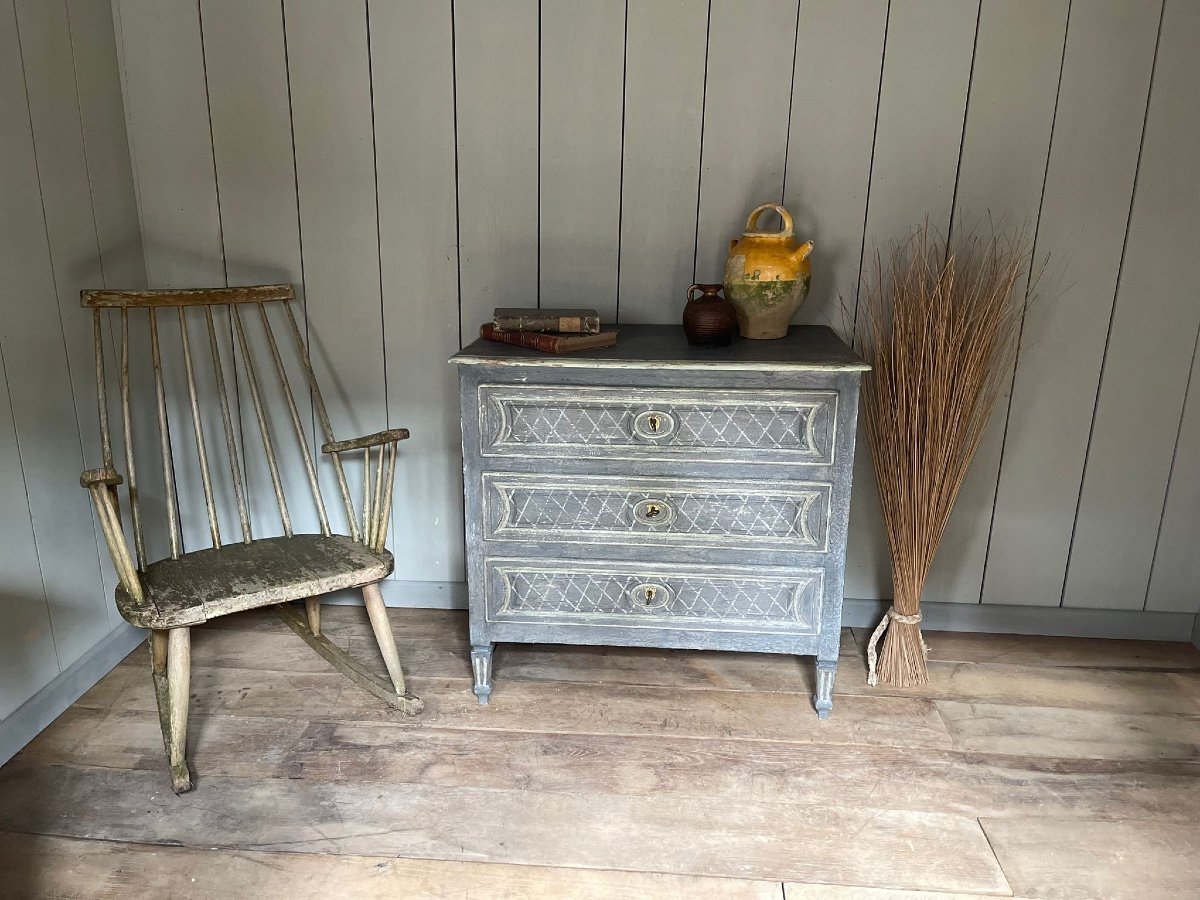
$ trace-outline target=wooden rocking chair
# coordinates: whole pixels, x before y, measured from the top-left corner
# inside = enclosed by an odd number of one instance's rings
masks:
[[[361,687],[408,715],[420,712],[424,704],[408,692],[378,583],[393,571],[393,556],[385,549],[399,441],[409,437],[407,430],[394,429],[347,441],[336,441],[292,306],[295,296],[291,284],[171,291],[82,291],[82,304],[93,310],[103,467],[83,472],[79,482],[90,492],[117,575],[116,604],[126,621],[149,630],[152,672],[174,792],[182,793],[193,787],[185,752],[190,670],[190,627],[229,613],[275,604],[282,619],[319,653]],[[320,594],[359,587],[390,679],[386,683],[320,633]],[[289,368],[307,382],[301,401],[311,401],[345,511],[348,536],[333,532],[302,411],[288,379]],[[305,472],[320,534],[295,534],[281,470],[288,463]],[[275,498],[269,524],[254,523],[245,476],[255,444]],[[124,450],[124,479],[114,467],[105,344],[117,346],[116,391]],[[356,452],[364,458],[361,518],[356,515],[342,456]],[[138,464],[152,450],[160,470],[150,483],[163,486],[161,497],[143,487]],[[165,506],[169,556],[160,531],[145,528],[148,505]],[[156,406],[157,428],[134,417],[137,403]],[[132,539],[131,551],[119,505],[118,488],[124,482]],[[271,317],[284,321],[295,346],[275,341]],[[211,545],[205,549],[183,546],[188,526]],[[261,373],[251,348],[265,344],[267,357]],[[239,412],[249,417],[250,404],[259,437],[249,423],[241,436]],[[131,367],[131,319],[141,358]],[[189,479],[194,487],[191,508],[180,500]],[[242,404],[231,408],[227,387],[237,387]],[[299,462],[276,451],[284,445],[297,447]],[[307,610],[303,618],[288,602],[303,599]],[[276,513],[280,535],[255,537],[253,531],[275,531]],[[106,335],[102,317],[120,320]],[[163,558],[150,561],[156,538]],[[209,440],[208,432],[223,432],[223,440]],[[179,339],[160,343],[160,331]],[[195,352],[191,335],[203,335]]]

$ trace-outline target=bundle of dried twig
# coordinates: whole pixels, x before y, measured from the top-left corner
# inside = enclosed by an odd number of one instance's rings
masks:
[[[926,577],[997,396],[1009,375],[1030,290],[1013,291],[1028,271],[1030,245],[1025,235],[1015,237],[978,229],[950,244],[926,223],[893,247],[886,261],[878,252],[859,301],[855,342],[872,369],[863,382],[863,409],[892,560],[894,584],[894,604],[871,639],[869,683],[876,684],[875,644],[890,623],[878,664],[878,679],[897,686],[927,683],[926,649],[920,631],[920,602]]]

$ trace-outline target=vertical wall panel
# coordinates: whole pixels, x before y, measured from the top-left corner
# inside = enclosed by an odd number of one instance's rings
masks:
[[[946,228],[951,208],[962,137],[977,14],[977,4],[952,0],[891,0],[865,236],[866,269],[877,247],[885,254],[889,242],[904,237],[928,215],[933,226]],[[860,427],[859,445],[865,451],[856,456],[845,592],[848,597],[890,597],[890,573],[885,534],[879,512],[878,494],[865,435]]]
[[[1049,148],[1064,41],[1068,3],[1064,0],[983,0],[957,186],[953,230],[958,236],[973,230],[985,235],[994,226],[1011,235],[1026,231],[1031,241],[1038,216]],[[1008,389],[1002,391],[961,491],[927,582],[926,595],[930,600],[976,603],[980,597],[1008,404]],[[1021,66],[1013,67],[1014,46],[1021,46]],[[1018,297],[1025,295],[1026,283],[1023,278],[1013,289]],[[1005,386],[1011,383],[1011,372],[1005,379]]]
[[[1070,14],[1056,118],[1035,254],[1050,257],[1040,302],[1027,316],[1018,359],[996,501],[983,599],[985,603],[1057,605],[1061,597],[1086,448],[1129,209],[1158,23],[1156,15],[1134,0],[1106,0],[1102,3],[1073,3]]]
[[[90,182],[91,205],[95,220],[104,285],[111,288],[142,288],[146,286],[146,273],[133,179],[117,55],[117,38],[114,29],[112,4],[93,0],[68,0],[74,67]]]
[[[103,287],[136,289],[147,287],[146,272],[122,92],[113,4],[90,0],[67,0],[74,74],[86,160],[99,263]],[[106,598],[110,598],[115,576],[107,550],[101,542],[99,552],[106,585]],[[111,600],[107,604],[110,625],[123,621]],[[99,448],[84,447],[84,459],[90,465],[98,458]],[[87,407],[86,414],[80,406],[80,415],[96,416],[93,400],[76,398]],[[117,390],[116,373],[109,369],[109,391]]]
[[[296,316],[304,328],[302,272],[282,9],[278,4],[246,3],[235,0],[202,0],[201,12],[213,145],[225,262],[230,285],[291,282],[297,285]],[[243,371],[239,372],[240,406],[247,488],[256,537],[281,534],[275,500]],[[268,412],[295,531],[314,533],[320,525],[285,404],[273,403]],[[311,403],[303,369],[291,351],[292,341],[279,309],[271,309],[272,324],[288,365],[289,376],[310,444],[313,436]],[[258,377],[271,396],[278,397],[277,376],[265,350],[257,365]],[[213,454],[225,461],[221,423],[218,418],[206,432]],[[249,334],[261,334],[256,313],[244,317]],[[207,347],[202,345],[201,360],[208,366]],[[231,521],[230,539],[239,534]],[[203,325],[193,333],[203,337]]]
[[[125,77],[124,98],[130,129],[130,144],[134,156],[147,272],[150,285],[157,288],[211,286],[225,283],[198,10],[195,4],[160,3],[155,0],[118,0]]]
[[[0,187],[0,419],[0,573],[0,605],[6,616],[0,636],[0,719],[4,719],[104,637],[117,620],[110,598],[111,570],[100,567],[86,493],[77,487],[76,472],[84,465],[80,431],[89,466],[99,461],[92,366],[90,315],[78,307],[78,287],[102,285],[108,276],[135,287],[144,284],[144,270],[117,67],[111,7],[105,2],[21,2],[0,9]]]
[[[119,0],[126,112],[135,167],[148,282],[153,288],[189,288],[225,285],[225,276],[198,5],[194,4],[163,4],[139,0]],[[209,547],[210,539],[185,383],[180,362],[181,337],[177,315],[170,311],[158,316],[174,472],[184,550]],[[167,553],[167,492],[158,445],[148,315],[131,313],[131,389],[140,495],[149,556],[156,559]],[[203,332],[193,329],[193,344]]]
[[[978,4],[956,0],[892,0],[883,67],[866,233],[866,248],[868,255],[877,247],[886,251],[889,242],[905,236],[928,215],[933,226],[946,228],[953,198],[971,70]]]
[[[6,717],[53,678],[59,671],[52,634],[49,610],[43,586],[8,391],[3,355],[0,351],[0,377],[5,383],[0,388],[0,466],[5,475],[0,481],[0,508],[5,512],[0,518],[0,570],[5,574],[0,586],[0,601],[5,611],[5,626],[0,632],[0,721]],[[0,168],[0,183],[13,176],[6,157]],[[12,67],[0,71],[0,78],[11,77]]]
[[[457,113],[461,339],[466,344],[478,337],[479,324],[489,320],[495,306],[538,306],[538,185],[539,5],[537,0],[459,0],[454,4]]]
[[[1194,355],[1183,419],[1175,449],[1173,465],[1154,558],[1146,606],[1148,610],[1193,613],[1200,610],[1200,555],[1197,551],[1197,537],[1200,533],[1200,354]]]
[[[797,316],[800,322],[829,325],[844,334],[841,296],[848,294],[852,305],[858,281],[888,6],[886,0],[848,4],[835,0],[807,0],[800,4],[784,202],[794,218],[799,236],[815,241],[810,294]]]
[[[285,3],[286,27],[310,352],[338,438],[369,434],[386,427],[387,417],[378,244],[374,150],[366,4],[298,0]],[[339,497],[330,466],[323,466],[323,486],[329,498]],[[345,520],[339,504],[333,507],[334,522]]]
[[[25,0],[17,4],[17,18],[39,182],[55,289],[58,309],[80,439],[81,459],[88,465],[99,465],[101,443],[96,405],[92,316],[80,307],[79,291],[104,284],[76,83],[70,23],[66,3]],[[72,560],[82,580],[100,580],[88,595],[97,612],[90,622],[98,639],[117,614],[110,598],[117,581],[107,555],[98,553],[95,566],[85,559]],[[98,542],[101,534],[93,519],[93,533]]]
[[[604,322],[615,321],[617,300],[625,30],[625,0],[559,0],[542,5],[540,125],[540,293],[543,306],[581,306],[597,308]]]
[[[1111,324],[1064,593],[1064,606],[1143,609],[1151,566],[1200,317],[1194,273],[1177,263],[1194,255],[1200,242],[1200,188],[1195,165],[1200,156],[1200,61],[1200,5],[1172,0],[1166,5],[1114,315]]]
[[[410,429],[411,438],[402,444],[397,474],[392,537],[398,578],[439,582],[464,580],[460,437],[457,408],[457,371],[445,361],[459,347],[454,149],[452,23],[449,5],[375,2],[370,5],[383,298],[386,337],[389,422]]]
[[[751,12],[737,0],[713,0],[710,28],[695,274],[696,282],[722,282],[730,238],[742,235],[748,213],[761,203],[782,201],[798,5],[794,0],[760,0]],[[762,228],[776,228],[777,218],[771,215],[760,222]]]
[[[6,124],[0,131],[0,211],[0,277],[4,278],[3,295],[15,299],[0,320],[0,351],[4,356],[13,421],[20,446],[28,500],[39,555],[44,562],[43,577],[59,660],[64,666],[75,660],[108,630],[108,612],[103,600],[95,537],[86,494],[75,485],[83,463],[63,330],[56,297],[53,265],[49,249],[14,7],[0,8],[0,120]]]
[[[629,0],[626,46],[626,74],[619,295],[619,320],[634,323],[672,323],[680,320],[686,288],[691,284],[694,263],[701,132],[703,118],[708,10],[707,0],[685,0],[671,4],[647,0]]]

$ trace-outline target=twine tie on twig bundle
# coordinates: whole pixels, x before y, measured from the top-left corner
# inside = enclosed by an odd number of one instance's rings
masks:
[[[868,671],[868,684],[875,687],[878,683],[877,670],[877,644],[883,636],[890,623],[894,620],[902,624],[917,625],[922,621],[922,614],[919,612],[913,615],[904,615],[899,613],[893,605],[888,610],[870,638],[867,649]],[[928,656],[929,648],[922,638],[923,655]]]

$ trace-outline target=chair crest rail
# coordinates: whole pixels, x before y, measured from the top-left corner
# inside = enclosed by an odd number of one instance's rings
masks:
[[[409,437],[406,429],[392,429],[342,441],[336,440],[292,302],[296,295],[291,284],[185,290],[82,290],[81,305],[92,309],[103,466],[83,474],[80,483],[91,491],[103,518],[111,519],[114,556],[132,555],[129,573],[143,572],[168,546],[171,559],[204,547],[204,534],[217,549],[235,533],[243,544],[281,529],[285,535],[315,527],[326,537],[334,532],[318,472],[316,446],[327,456],[346,518],[336,528],[346,527],[351,538],[382,553],[390,521],[397,443]],[[344,454],[352,449],[363,453],[361,509],[352,498]],[[148,511],[165,514],[164,542],[148,549]],[[116,488],[121,485],[133,534],[126,546]],[[123,472],[118,475],[113,456],[123,454]],[[131,581],[122,578],[123,587],[135,596]],[[273,506],[278,515],[271,525],[268,510]],[[115,365],[110,370],[104,359],[110,352]],[[308,497],[293,492],[306,484]]]
[[[84,290],[80,292],[82,306],[89,308],[136,308],[217,305],[279,301],[290,301],[296,299],[292,284],[271,284],[265,285],[219,288],[166,290]]]

